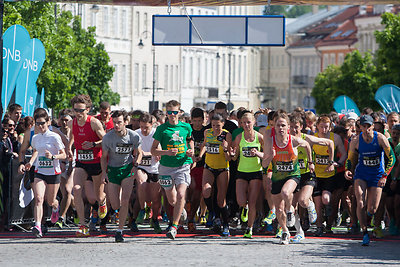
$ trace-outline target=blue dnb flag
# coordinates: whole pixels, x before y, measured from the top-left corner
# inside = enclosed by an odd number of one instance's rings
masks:
[[[40,108],[44,108],[47,109],[47,105],[46,105],[44,100],[45,94],[45,90],[43,87],[40,97],[40,101],[39,106]]]
[[[33,116],[34,111],[36,107],[36,104],[38,96],[38,90],[36,84],[34,84],[34,88],[33,89],[29,91],[29,93],[27,97],[27,103],[26,108],[23,109],[24,113],[25,111],[26,116]]]
[[[17,79],[15,99],[15,103],[22,105],[24,112],[28,107],[31,95],[37,95],[37,89],[35,85],[40,72],[44,63],[45,59],[45,50],[42,42],[34,37],[30,42],[26,49],[30,52],[27,53],[27,57],[24,61],[22,68],[19,74]]]
[[[400,88],[394,85],[390,84],[387,84],[380,87],[375,94],[375,99],[380,105],[384,110],[387,114],[393,111],[399,112],[400,100]]]
[[[359,117],[360,113],[360,112],[357,106],[353,100],[347,96],[343,95],[339,96],[335,99],[333,106],[336,111],[337,112],[343,114],[348,114],[349,112],[353,112],[357,114]]]
[[[25,58],[26,58],[26,48],[29,44],[30,40],[30,36],[27,30],[23,26],[19,25],[13,25],[7,29],[3,36],[3,70],[2,93],[2,106],[5,111],[8,106],[12,95],[14,90],[17,78]]]

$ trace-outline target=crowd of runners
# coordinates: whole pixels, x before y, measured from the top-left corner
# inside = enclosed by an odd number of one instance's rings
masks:
[[[29,175],[34,195],[34,224],[31,230],[35,236],[42,237],[45,231],[46,203],[51,209],[50,223],[62,228],[73,222],[79,227],[75,236],[88,237],[92,231],[106,232],[109,222],[116,223],[115,242],[124,242],[123,231],[128,228],[135,232],[139,231],[138,225],[149,222],[157,235],[164,232],[168,238],[175,239],[179,231],[197,232],[196,226],[206,225],[213,233],[228,237],[233,229],[243,231],[243,238],[252,238],[253,233],[274,232],[282,244],[297,243],[305,239],[305,234],[313,224],[316,230],[308,234],[318,236],[331,233],[339,226],[347,227],[349,233],[363,235],[362,245],[367,246],[370,242],[369,228],[373,228],[372,233],[376,238],[400,234],[400,174],[396,160],[400,153],[400,117],[398,113],[385,114],[365,108],[360,116],[352,112],[346,115],[334,113],[317,115],[299,108],[290,113],[283,110],[261,109],[255,112],[241,108],[228,113],[226,104],[219,101],[211,111],[193,107],[189,115],[182,110],[178,101],[172,100],[166,103],[166,111],[156,110],[151,113],[138,110],[129,113],[123,110],[112,111],[107,101],[100,104],[100,113],[96,116],[89,115],[92,107],[91,98],[86,95],[77,95],[71,99],[71,109],[62,109],[57,118],[51,118],[45,109],[37,108],[33,116],[21,118],[22,108],[15,104],[11,105],[2,122],[0,149],[2,162],[11,158],[19,158],[19,173]],[[8,168],[1,168],[6,185],[9,178]],[[7,190],[3,190],[3,204],[8,200]],[[168,227],[163,230],[159,224],[167,221]],[[292,237],[289,231],[293,226],[296,232]]]

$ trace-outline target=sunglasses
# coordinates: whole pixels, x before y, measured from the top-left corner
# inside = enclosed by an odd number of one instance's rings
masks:
[[[171,114],[176,115],[180,112],[178,111],[167,111],[168,116],[169,115],[173,115]]]
[[[74,108],[74,111],[78,113],[82,113],[87,109],[80,109]]]
[[[61,121],[65,122],[65,123],[69,122],[69,119],[62,119]]]
[[[45,125],[46,122],[36,122],[35,121],[36,125],[41,126]]]
[[[3,124],[3,127],[15,127],[15,124]]]

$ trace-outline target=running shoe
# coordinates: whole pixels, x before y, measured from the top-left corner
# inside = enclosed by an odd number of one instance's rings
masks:
[[[270,225],[271,223],[272,225],[273,220],[277,219],[276,218],[276,216],[275,212],[274,212],[271,210],[270,210],[266,218],[264,218],[263,222],[266,224]]]
[[[328,234],[333,234],[332,226],[328,225],[326,225],[325,228],[325,233]]]
[[[377,238],[383,238],[384,236],[381,226],[377,226],[379,227],[374,227],[373,232],[374,236]]]
[[[161,234],[162,233],[162,229],[161,228],[158,220],[152,219],[154,232],[157,234]]]
[[[45,223],[41,225],[42,235],[44,235],[48,233],[48,227],[46,223]]]
[[[98,211],[94,209],[92,209],[91,220],[92,223],[97,224],[99,218],[98,213]]]
[[[239,223],[239,218],[235,216],[236,217],[234,217],[230,220],[229,224],[231,228],[235,228],[236,229],[238,227]]]
[[[221,232],[221,223],[222,225],[220,218],[216,218],[213,223],[212,229],[215,233],[220,234]]]
[[[304,217],[300,219],[301,226],[303,230],[304,231],[308,231],[310,227],[309,216],[304,216]]]
[[[169,230],[166,234],[167,237],[173,240],[175,239],[177,232],[177,231],[176,227],[172,227],[172,225]]]
[[[293,243],[300,243],[301,241],[301,240],[305,239],[304,235],[298,234],[296,234],[295,237],[290,239],[290,242]]]
[[[271,233],[273,233],[273,225],[272,224],[268,224],[266,227],[266,230],[264,231]]]
[[[321,237],[322,236],[324,231],[323,227],[317,227],[316,232],[314,234],[315,237]]]
[[[282,227],[279,227],[277,230],[275,237],[277,238],[281,238],[282,236],[282,230],[283,232]]]
[[[335,226],[338,227],[341,225],[342,221],[342,214],[339,212],[338,211],[337,217],[335,222]]]
[[[287,227],[293,227],[295,224],[295,217],[293,211],[290,211],[286,213],[287,219]]]
[[[242,208],[241,217],[241,221],[243,222],[247,222],[248,220],[248,209],[246,208]]]
[[[62,229],[64,224],[65,224],[64,219],[61,217],[59,217],[58,221],[54,224],[61,230]]]
[[[208,228],[211,228],[213,225],[214,218],[214,214],[213,212],[209,212],[206,224],[204,225]]]
[[[221,234],[223,237],[227,237],[230,236],[229,225],[224,225],[223,228],[223,230]]]
[[[144,220],[146,214],[145,209],[141,209],[138,214],[137,218],[136,219],[136,224],[143,224]]]
[[[108,232],[106,225],[104,224],[105,225],[100,225],[100,231],[101,235],[106,235]]]
[[[169,232],[172,227],[172,223],[169,223],[169,224],[165,230],[167,232]]]
[[[245,232],[243,237],[245,238],[252,239],[252,229],[248,228],[247,228]]]
[[[312,224],[316,222],[317,218],[317,213],[315,209],[315,205],[313,201],[310,201],[309,206],[307,209],[308,213],[308,216],[309,224]]]
[[[51,221],[51,223],[55,224],[58,220],[59,218],[59,208],[58,206],[55,212],[52,208]]]
[[[180,219],[180,224],[184,224],[186,222],[187,218],[187,212],[185,208],[182,210],[182,211]]]
[[[106,217],[108,209],[107,211],[107,209],[106,200],[103,200],[105,201],[101,204],[100,204],[98,212],[99,218],[102,219]]]
[[[204,225],[208,222],[207,221],[205,216],[201,216],[200,221],[200,225]]]
[[[116,231],[115,236],[115,242],[119,243],[120,242],[124,242],[124,239],[121,231]]]
[[[288,245],[290,240],[290,236],[287,232],[283,232],[280,241],[281,246],[282,245]]]
[[[90,235],[89,230],[85,225],[81,225],[77,231],[76,233],[76,237],[89,237]]]
[[[363,246],[369,246],[370,240],[369,234],[367,233],[363,235],[362,247]]]
[[[95,222],[94,224],[93,221],[90,221],[89,226],[89,231],[92,232],[96,232],[97,231],[96,226]]]
[[[188,225],[188,231],[192,233],[196,231],[196,226],[194,222],[189,222]]]
[[[42,231],[40,226],[35,226],[32,228],[32,232],[36,237],[41,238],[43,236]]]
[[[162,217],[162,219],[163,221],[168,223],[169,221],[169,220],[168,216],[166,212],[165,211]]]

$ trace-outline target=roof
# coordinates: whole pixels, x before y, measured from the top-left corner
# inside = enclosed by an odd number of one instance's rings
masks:
[[[317,42],[315,46],[318,47],[324,46],[345,45],[350,46],[357,42],[357,28],[354,22],[354,18],[345,22],[339,27],[330,34],[318,42]]]

